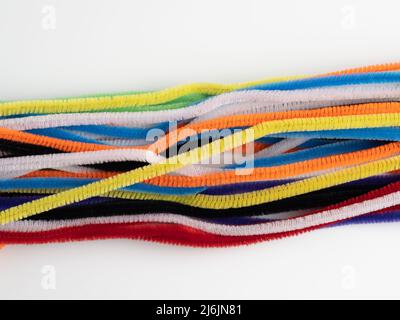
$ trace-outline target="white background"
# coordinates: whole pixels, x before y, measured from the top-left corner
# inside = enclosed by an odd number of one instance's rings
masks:
[[[232,82],[286,75],[316,73],[362,65],[396,61],[400,58],[399,17],[400,1],[394,0],[278,1],[254,0],[134,0],[64,0],[0,0],[0,100],[65,96],[91,93],[163,88],[177,84],[199,81]],[[224,298],[228,299],[289,298],[399,298],[399,266],[400,224],[343,227],[321,230],[294,238],[246,247],[223,249],[193,249],[122,240],[37,246],[10,246],[0,251],[0,298],[68,298],[203,299]],[[52,289],[45,285],[50,271],[55,271],[56,289]]]

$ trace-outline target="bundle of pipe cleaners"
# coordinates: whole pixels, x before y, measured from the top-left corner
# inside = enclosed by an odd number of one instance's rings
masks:
[[[283,238],[326,227],[363,223],[397,221],[400,217],[400,72],[400,63],[364,67],[319,75],[274,79],[231,85],[201,84],[185,85],[154,92],[135,92],[57,99],[0,102],[0,244],[31,244],[117,238],[136,239],[181,245],[216,247],[247,244]]]

